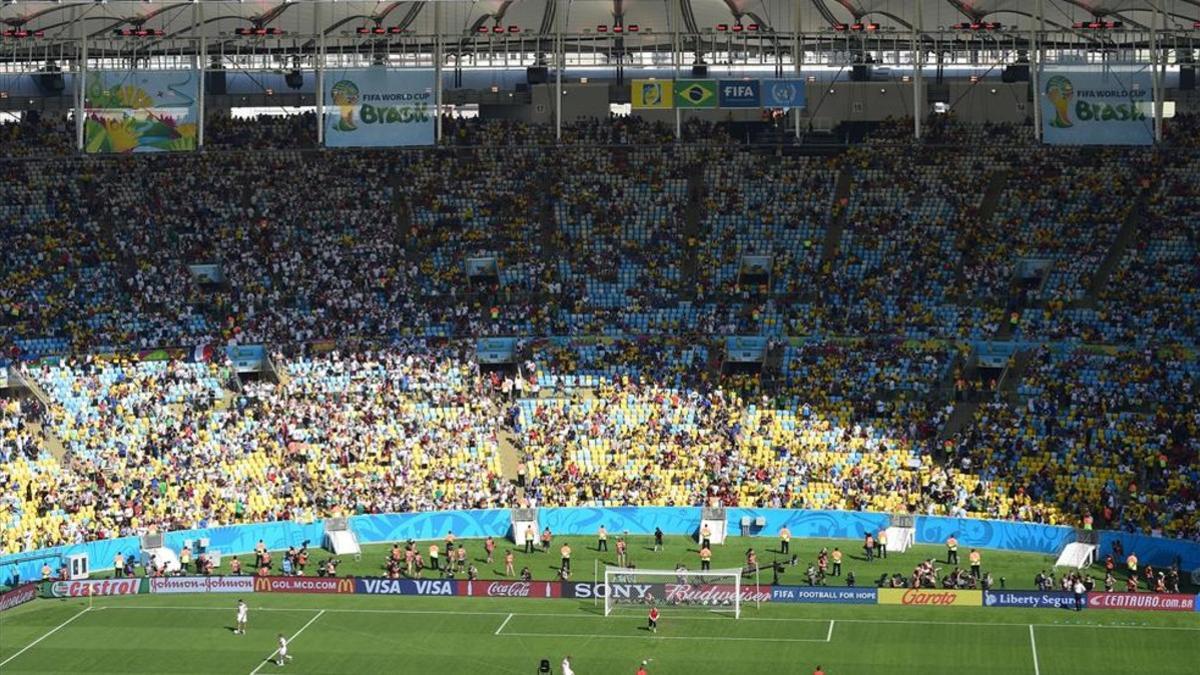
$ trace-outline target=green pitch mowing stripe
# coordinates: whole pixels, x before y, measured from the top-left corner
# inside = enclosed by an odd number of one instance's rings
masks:
[[[709,642],[725,642],[729,641],[766,643],[827,642],[830,632],[825,625],[813,622],[806,622],[791,624],[782,621],[770,623],[739,621],[730,616],[724,620],[712,620],[708,617],[674,613],[665,608],[656,633],[648,630],[646,619],[621,616],[602,616],[585,614],[556,616],[513,614],[495,634],[509,637],[653,640],[695,640]]]

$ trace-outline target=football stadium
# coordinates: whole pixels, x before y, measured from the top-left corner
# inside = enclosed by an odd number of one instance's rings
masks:
[[[1200,667],[1200,166],[1200,0],[0,0],[0,674],[416,673],[571,675],[960,675],[1194,675]]]

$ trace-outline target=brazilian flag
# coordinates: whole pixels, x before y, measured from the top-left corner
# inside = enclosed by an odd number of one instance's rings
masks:
[[[717,108],[718,97],[717,92],[717,82],[713,80],[676,80],[674,90],[674,96],[677,107],[694,109],[701,108]]]

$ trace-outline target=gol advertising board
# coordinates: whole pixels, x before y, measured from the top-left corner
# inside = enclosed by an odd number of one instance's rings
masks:
[[[457,594],[457,584],[453,581],[447,580],[403,579],[377,578],[356,578],[355,583],[355,592],[361,594],[384,595],[444,596],[452,596]]]
[[[137,578],[126,578],[122,579],[82,580],[49,582],[48,596],[58,598],[100,596],[132,595],[144,592],[143,582],[147,579]]]
[[[878,590],[878,604],[885,605],[925,606],[970,606],[977,607],[982,606],[982,591],[972,590],[913,589],[894,589],[884,588]]]
[[[199,80],[197,71],[191,70],[171,71],[96,71],[87,73],[85,99],[84,147],[87,153],[116,153],[190,151],[197,148]]]
[[[37,597],[37,584],[30,583],[7,592],[0,594],[0,612],[8,610],[30,601]]]
[[[1092,592],[1087,595],[1088,607],[1096,609],[1116,609],[1158,611],[1195,611],[1197,597],[1193,595],[1126,592],[1124,593]]]
[[[319,577],[254,577],[253,590],[258,592],[302,593],[325,594],[350,594],[355,592],[355,579],[348,577],[333,578]]]
[[[149,592],[156,593],[250,593],[255,590],[254,578],[247,576],[182,576],[180,577],[158,577],[149,579]]]
[[[432,145],[435,141],[436,108],[434,72],[429,70],[389,70],[385,68],[370,68],[328,72],[325,78],[324,142],[329,147],[370,147]]]
[[[1048,144],[1087,145],[1148,145],[1153,143],[1153,105],[1151,73],[1148,69],[1124,68],[1094,70],[1046,68],[1041,75],[1039,98],[1041,107],[1043,139]]]

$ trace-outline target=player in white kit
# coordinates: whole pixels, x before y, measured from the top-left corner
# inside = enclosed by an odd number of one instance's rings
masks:
[[[570,656],[566,656],[561,663],[561,667],[562,675],[574,675],[570,660]]]
[[[246,626],[248,611],[248,607],[243,600],[239,599],[237,607],[236,627],[234,633],[244,635]]]
[[[286,660],[292,660],[291,656],[287,654],[287,649],[288,641],[283,634],[279,634],[278,637],[279,646],[277,652],[276,666],[283,666]]]

